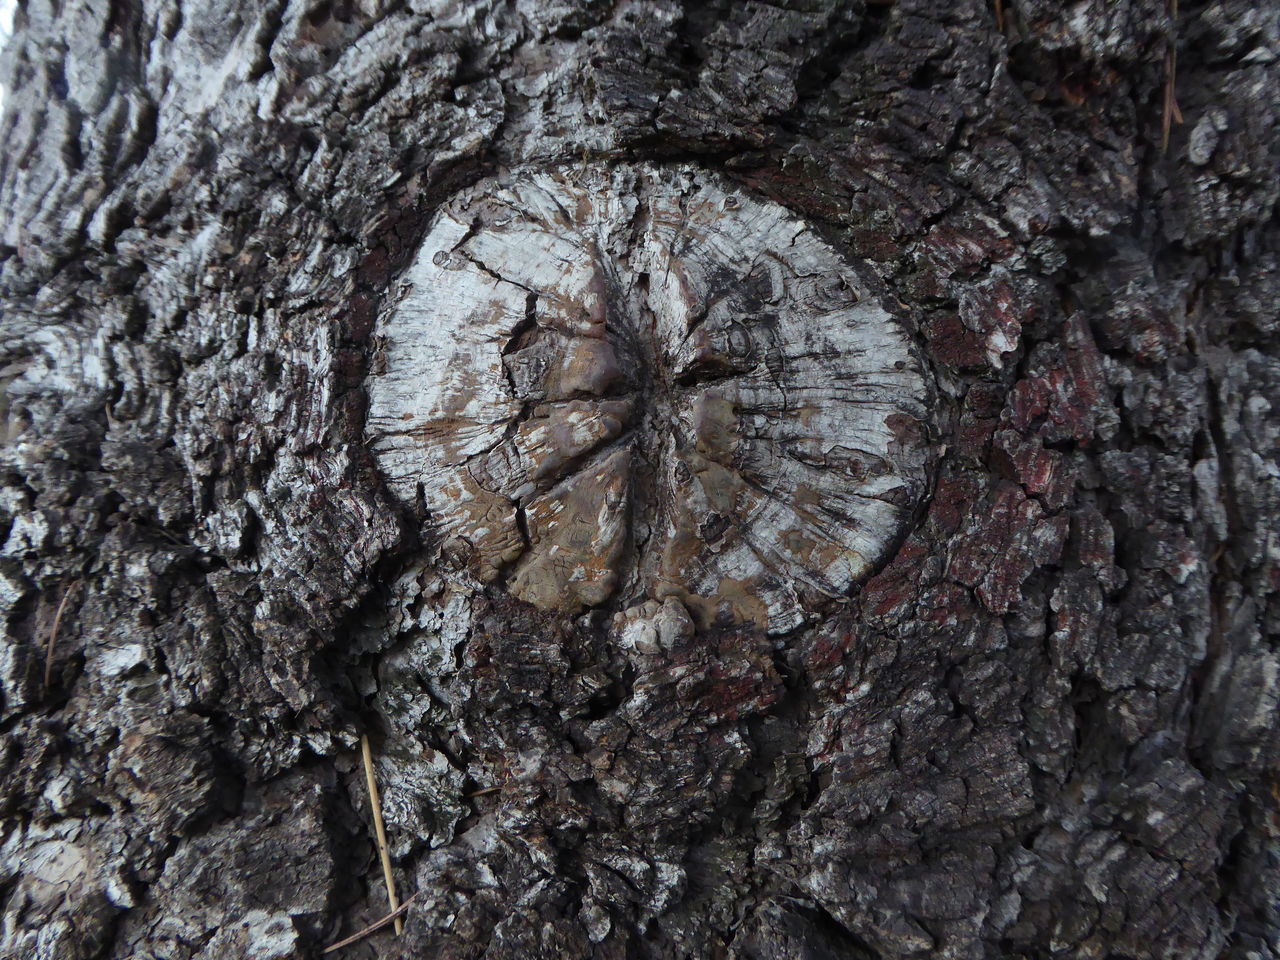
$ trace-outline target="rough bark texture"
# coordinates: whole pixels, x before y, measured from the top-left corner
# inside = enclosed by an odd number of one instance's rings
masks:
[[[386,911],[355,742],[372,731],[400,896],[417,891],[401,940],[384,930],[339,955],[451,958],[1280,958],[1280,349],[1279,10],[1275,4],[1086,0],[1076,3],[600,2],[28,0],[6,55],[0,190],[0,614],[0,955],[47,960],[307,957]],[[658,465],[613,474],[642,488],[617,531],[570,543],[616,582],[527,574],[563,529],[555,510],[528,510],[509,555],[474,546],[481,527],[398,485],[371,402],[402,367],[388,347],[407,278],[444,210],[493,195],[492,178],[554,175],[579,186],[614,170],[684,178],[796,223],[840,285],[909,356],[891,393],[902,446],[885,459],[878,436],[806,434],[790,400],[751,430],[749,385],[769,356],[799,356],[824,322],[781,284],[773,348],[733,352],[733,320],[706,309],[702,373],[663,372],[657,349],[619,357],[623,336],[685,295],[630,294],[606,351],[536,313],[552,284],[488,263],[517,316],[470,373],[496,363],[521,410],[488,438],[501,447],[548,399],[575,407],[615,442],[655,450],[664,423],[736,491],[725,508],[672,496]],[[832,506],[881,467],[920,478],[857,570],[795,546],[738,594],[693,573],[671,591],[670,543],[719,574],[712,544],[768,530],[738,499],[750,437],[797,441],[764,475],[796,477],[762,496],[791,511],[804,487]],[[488,490],[546,500],[558,483],[595,507],[619,502],[602,489],[560,407],[541,446],[512,444]],[[624,395],[651,398],[674,387],[719,393],[629,428]],[[823,392],[859,367],[829,338],[806,385]],[[665,258],[675,266],[754,256],[735,242]],[[418,433],[421,463],[444,463],[458,434]],[[823,548],[849,546],[860,516],[840,506]],[[1173,51],[1181,117],[1160,149]],[[628,190],[598,187],[589,203],[627,205]],[[760,299],[748,269],[722,293]],[[424,392],[468,374],[467,367],[432,372]],[[731,210],[706,228],[746,235]],[[815,405],[839,422],[842,398]]]

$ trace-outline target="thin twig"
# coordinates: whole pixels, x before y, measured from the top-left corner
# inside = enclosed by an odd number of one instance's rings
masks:
[[[397,936],[403,932],[403,921],[397,912],[399,907],[395,891],[394,880],[384,824],[380,807],[380,799],[375,776],[372,755],[369,740],[367,734],[361,737],[361,748],[374,822],[376,839],[385,879],[391,913],[395,918],[395,929]]]
[[[417,898],[418,894],[414,893],[407,898],[399,907],[363,929],[341,941],[328,946],[321,953],[328,954],[351,944],[375,932],[394,920],[400,922],[402,916]]]
[[[1169,145],[1172,127],[1175,122],[1180,124],[1184,121],[1175,97],[1176,71],[1176,37],[1178,10],[1178,0],[1168,0],[1167,9],[1173,25],[1171,36],[1165,58],[1165,78],[1162,120],[1162,152],[1166,152]]]
[[[42,694],[47,692],[51,683],[54,662],[55,646],[61,623],[68,601],[81,582],[77,580],[72,582],[66,589],[56,611],[47,644],[43,680]]]
[[[998,33],[1004,33],[1004,19],[1003,0],[994,0],[994,10]]]
[[[467,793],[467,798],[474,798],[498,792],[503,788],[499,785],[477,790],[468,794]]]

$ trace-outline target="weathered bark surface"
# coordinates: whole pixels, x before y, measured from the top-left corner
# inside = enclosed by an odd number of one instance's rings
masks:
[[[400,896],[417,891],[401,940],[382,931],[340,957],[1280,958],[1280,330],[1279,9],[1273,4],[1075,3],[600,2],[27,2],[7,52],[0,185],[0,608],[0,955],[18,958],[306,957],[386,911],[355,742],[372,730]],[[812,296],[741,270],[742,285],[698,271],[779,249],[728,211],[703,226],[736,239],[644,254],[708,281],[666,290],[611,248],[597,257],[624,309],[595,332],[537,312],[554,282],[487,261],[485,223],[467,247],[515,312],[475,360],[520,412],[491,420],[494,457],[476,483],[526,514],[505,548],[475,545],[487,527],[390,470],[379,388],[441,343],[391,349],[413,264],[443,266],[425,245],[444,210],[493,197],[492,177],[560,176],[618,230],[646,238],[626,207],[653,192],[598,186],[609,170],[676,178],[785,216],[820,254]],[[881,474],[904,479],[873,550],[858,548],[854,494]],[[759,539],[770,528],[801,533],[734,591],[718,543]],[[840,310],[905,351],[904,366],[870,367],[822,319]],[[415,470],[454,468],[460,436],[424,407]],[[619,519],[564,539],[554,495]],[[1161,151],[1164,88],[1174,48],[1181,123]],[[545,560],[557,542],[603,578],[587,586]],[[678,446],[717,482],[680,494]],[[423,397],[459,388],[466,366],[424,372]],[[790,515],[811,494],[840,515],[809,526]],[[791,376],[815,394],[816,427],[786,395]],[[649,312],[675,328],[626,355]],[[824,341],[810,373],[765,362],[806,356],[804,336]],[[741,510],[748,474],[766,477],[762,511]],[[744,321],[750,301],[773,300],[774,321]],[[631,471],[607,459],[633,447],[652,458]],[[733,315],[696,299],[720,283]],[[581,307],[589,283],[560,291]]]

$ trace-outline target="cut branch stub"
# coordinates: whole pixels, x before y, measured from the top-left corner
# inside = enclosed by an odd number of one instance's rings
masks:
[[[380,323],[382,359],[370,387],[369,437],[389,484],[406,501],[421,496],[441,537],[461,551],[481,581],[503,581],[512,594],[543,609],[569,612],[608,603],[677,597],[702,621],[754,622],[774,633],[789,630],[869,573],[901,531],[926,487],[928,386],[905,329],[875,302],[846,261],[784,207],[745,195],[721,178],[688,167],[622,166],[524,173],[482,183],[451,200],[437,216],[406,279],[411,287]]]

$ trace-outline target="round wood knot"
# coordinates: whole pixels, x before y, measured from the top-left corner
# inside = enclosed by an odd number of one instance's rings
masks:
[[[370,385],[369,437],[381,468],[398,496],[422,499],[441,538],[485,581],[502,581],[512,594],[543,609],[562,611],[675,596],[702,622],[752,622],[773,632],[789,631],[868,574],[901,532],[926,486],[929,385],[906,331],[871,296],[850,265],[789,210],[746,194],[718,176],[684,166],[623,165],[519,173],[478,184],[448,202],[436,217],[406,278],[408,290],[380,321],[380,359]]]

